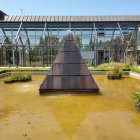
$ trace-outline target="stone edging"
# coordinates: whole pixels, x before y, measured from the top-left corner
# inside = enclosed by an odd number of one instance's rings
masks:
[[[35,75],[47,75],[48,71],[32,71],[31,73]],[[91,74],[98,75],[105,75],[107,71],[91,71],[90,70]],[[10,75],[12,72],[8,72],[0,74],[0,78]],[[128,76],[130,72],[128,71],[124,71],[123,74],[128,74]],[[134,78],[135,78],[135,77],[134,76]]]
[[[0,74],[0,78],[10,75],[10,72],[8,72]]]
[[[137,79],[140,79],[140,74],[135,72],[130,71],[129,74],[129,76]]]

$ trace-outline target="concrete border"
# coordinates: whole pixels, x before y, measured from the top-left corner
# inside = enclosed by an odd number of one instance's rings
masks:
[[[34,75],[47,75],[48,73],[48,71],[32,71],[30,72]],[[106,75],[106,72],[108,71],[91,71],[90,70],[91,74],[96,75]],[[15,73],[13,72],[8,72],[0,74],[0,78],[10,75],[11,73]],[[123,74],[129,75],[130,72],[128,71],[123,71]]]
[[[90,71],[91,74],[96,75],[106,75],[106,72],[108,71]]]
[[[138,73],[130,71],[129,76],[136,79],[140,79],[140,73]]]
[[[48,71],[26,71],[24,72],[28,72],[34,75],[47,75]],[[16,71],[14,72],[15,71],[11,72],[9,73],[16,73]],[[25,71],[20,71],[23,72]]]
[[[5,72],[7,73],[2,73],[0,74],[0,78],[2,78],[11,74],[10,72]]]
[[[109,71],[91,71],[90,70],[91,74],[96,75],[107,75],[105,74]],[[129,72],[131,71],[122,71],[123,74],[128,75],[129,75]]]
[[[47,75],[48,73],[48,71],[32,71],[31,73],[34,75]]]

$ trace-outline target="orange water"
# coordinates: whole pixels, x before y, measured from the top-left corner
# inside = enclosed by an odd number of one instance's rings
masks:
[[[132,79],[134,78],[125,77],[121,80],[107,80],[105,75],[100,76],[96,75],[94,77],[100,89],[100,95],[95,94],[91,95],[86,94],[84,95],[72,95],[64,93],[60,95],[46,96],[40,96],[38,90],[41,83],[45,76],[46,75],[36,75],[31,82],[23,83],[3,84],[4,77],[0,79],[0,140],[140,140],[140,115],[135,108],[133,101],[131,97],[133,92],[140,90],[140,80]]]

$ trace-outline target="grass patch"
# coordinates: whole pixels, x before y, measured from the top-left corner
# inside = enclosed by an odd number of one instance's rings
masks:
[[[28,68],[24,67],[26,68],[0,68],[0,72],[2,69],[3,71],[14,72],[20,72],[18,71],[22,72],[26,72],[39,71],[47,71],[51,68]]]
[[[123,71],[130,71],[132,68],[133,67],[128,64],[124,63],[113,62],[111,63],[106,63],[99,65],[96,67],[89,67],[87,68],[91,71],[110,71],[114,65],[118,65]],[[35,67],[27,68],[26,67],[22,68],[18,67],[20,68],[14,68],[10,67],[12,68],[0,68],[0,70],[4,70],[7,71],[12,72],[16,71],[14,72],[21,71],[26,71],[30,72],[35,71],[48,71],[51,69],[49,67],[45,68],[33,68]]]
[[[112,63],[106,63],[99,65],[96,67],[89,67],[89,70],[92,71],[108,71],[113,70],[111,69],[115,66],[117,66],[123,71],[130,71],[132,69],[132,65],[131,67],[130,65],[125,63],[111,62]]]
[[[24,82],[29,81],[33,78],[32,77],[31,73],[26,73],[28,72],[24,73],[26,72],[20,72],[18,73],[13,73],[5,80],[3,81],[6,83],[20,82]]]
[[[140,73],[140,68],[132,68],[131,71],[134,72]]]
[[[107,75],[108,79],[120,79],[122,76],[122,69],[123,68],[119,67],[119,65],[114,65],[111,70],[107,72]]]
[[[0,74],[7,72],[8,71],[4,69],[0,69]]]

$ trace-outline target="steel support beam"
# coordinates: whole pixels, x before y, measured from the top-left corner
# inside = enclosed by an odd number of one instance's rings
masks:
[[[20,33],[22,26],[23,22],[21,22],[19,27],[15,38],[16,50],[16,54],[18,54],[18,43],[19,39],[22,45],[23,51],[23,66],[25,66],[24,60],[25,56],[24,58],[25,47],[20,35]],[[18,63],[17,66],[18,68]]]
[[[123,45],[124,43],[124,36],[120,25],[118,21],[117,23],[117,24],[119,28],[121,37],[121,41]]]
[[[27,30],[26,29],[25,27],[24,30],[27,37],[26,43],[25,47],[26,46],[28,42],[29,50],[29,62],[31,67],[31,45],[30,41]]]
[[[18,44],[19,37],[20,35],[20,31],[22,26],[22,22],[21,22],[16,35],[15,39],[15,43]]]
[[[4,38],[1,43],[1,48],[5,42],[5,40],[7,36],[3,28],[1,28],[4,35]]]
[[[123,50],[122,52],[124,45],[123,47],[124,43],[124,36],[120,25],[118,21],[117,23],[118,27],[119,27],[121,40],[122,44],[123,45],[119,45],[122,46],[121,52],[123,53],[120,53],[120,59],[124,59],[123,60],[125,59],[121,57],[124,57],[123,52]]]
[[[134,53],[135,61],[139,60],[137,58],[137,51],[138,39],[138,32],[137,34],[138,28],[136,27],[135,29],[136,33],[135,31],[136,35],[135,38],[136,36],[136,42],[134,43],[136,43],[134,47],[136,47],[134,49]]]
[[[48,35],[47,48],[47,65],[49,65],[49,53],[50,41],[50,36],[48,26],[46,26],[47,31]]]
[[[92,26],[92,31],[91,32],[89,44],[90,46],[90,51],[94,51],[94,47],[95,47],[93,43],[93,31],[95,30],[94,27],[94,22]],[[93,65],[93,59],[91,59],[91,65]],[[95,44],[95,40],[94,38],[94,42]],[[82,29],[81,28],[81,30],[82,30]],[[95,61],[95,60],[94,59],[94,61]]]
[[[71,30],[71,22],[69,22],[69,30]]]
[[[1,28],[3,33],[6,39],[7,36],[3,28]]]
[[[44,56],[44,52],[45,40],[45,35],[47,23],[45,22],[43,33],[43,41],[44,39],[43,45],[43,49],[42,47],[43,53],[42,58],[43,64],[43,68],[45,65]]]
[[[132,38],[134,34],[135,30],[134,30],[131,35],[129,41],[129,43],[128,43],[124,53],[124,62],[126,62],[126,60],[128,49],[130,45]]]
[[[26,28],[24,28],[25,33],[26,33],[28,44],[29,46],[30,44],[30,42],[28,34]]]
[[[94,61],[94,65],[97,66],[97,35],[96,24],[94,22],[93,25],[94,28],[93,28],[95,32],[94,43],[94,59],[95,57]]]
[[[93,46],[92,48],[93,42],[93,37],[92,39],[93,35],[94,28],[94,24],[93,22],[92,31],[91,32],[89,46],[90,44],[90,48],[93,52]]]
[[[4,45],[5,41],[6,37],[7,39],[8,37],[5,32],[3,28],[1,28],[3,33],[5,37],[3,40],[1,47]],[[15,66],[15,57],[14,48],[12,54],[13,52],[13,63]],[[5,45],[8,46],[8,49],[10,45],[12,45],[13,48],[13,44],[7,44]],[[16,49],[17,51],[17,48]],[[9,65],[9,67],[10,67],[10,66]]]
[[[112,57],[111,54],[111,47],[113,50],[113,38],[115,33],[116,27],[115,27],[113,31],[112,37],[111,38],[111,45],[109,51],[109,63],[110,61],[110,57]]]

